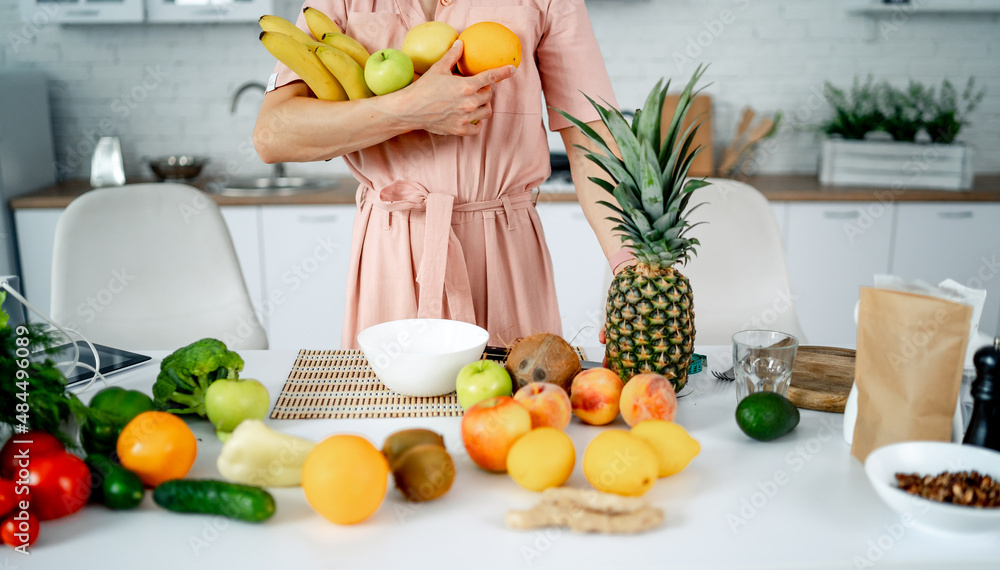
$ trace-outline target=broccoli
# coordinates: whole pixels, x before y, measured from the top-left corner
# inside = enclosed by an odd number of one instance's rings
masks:
[[[244,365],[243,359],[236,353],[228,350],[223,342],[210,338],[205,338],[177,350],[163,359],[159,373],[153,387],[154,403],[158,409],[166,410],[176,414],[185,414],[196,413],[202,417],[206,417],[205,394],[209,386],[218,379],[237,379]]]

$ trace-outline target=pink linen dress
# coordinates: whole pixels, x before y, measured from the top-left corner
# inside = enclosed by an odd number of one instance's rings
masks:
[[[493,113],[475,137],[433,135],[425,131],[412,131],[343,157],[359,183],[348,277],[342,348],[357,348],[356,334],[370,325],[402,318],[445,318],[474,323],[490,331],[490,345],[509,345],[516,339],[538,332],[562,334],[551,261],[534,203],[533,190],[550,175],[549,152],[541,112],[543,91],[547,104],[588,122],[600,118],[581,93],[616,105],[611,85],[582,0],[439,0],[435,19],[449,23],[459,32],[479,21],[496,21],[516,32],[522,44],[522,62],[513,77],[494,86]],[[401,48],[407,30],[427,20],[418,0],[307,0],[304,5],[320,9],[372,53],[382,48]],[[274,83],[277,88],[299,78],[279,62]],[[571,125],[564,118],[549,109],[549,127],[554,131]],[[308,30],[301,14],[296,25]]]

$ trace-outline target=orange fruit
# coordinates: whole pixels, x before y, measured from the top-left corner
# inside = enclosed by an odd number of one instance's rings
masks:
[[[327,438],[315,446],[305,459],[302,470],[301,486],[308,502],[315,511],[332,522],[339,524],[354,524],[365,520],[375,512],[383,501],[388,485],[389,465],[381,451],[363,437],[351,435],[335,435]]]
[[[508,28],[499,23],[487,21],[474,24],[467,28],[459,35],[458,39],[463,41],[463,53],[458,63],[458,68],[461,73],[466,76],[474,75],[485,71],[507,65],[519,66],[521,55],[521,44],[516,34]]]
[[[197,452],[197,441],[191,430],[182,419],[171,413],[159,411],[146,411],[134,417],[121,431],[116,444],[116,449],[121,465],[137,474],[144,484],[149,487],[154,487],[167,480],[183,478],[190,470],[195,460]]]

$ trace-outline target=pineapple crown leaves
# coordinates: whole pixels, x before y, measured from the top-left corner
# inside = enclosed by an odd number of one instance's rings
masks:
[[[555,110],[583,132],[600,152],[576,145],[586,152],[585,157],[595,163],[610,177],[611,181],[596,177],[588,178],[615,198],[616,204],[605,201],[597,202],[613,211],[616,215],[606,218],[619,224],[614,228],[640,261],[655,270],[688,261],[699,244],[697,239],[685,237],[693,226],[685,219],[695,208],[687,208],[694,191],[710,184],[702,180],[686,180],[689,168],[703,148],[691,146],[701,122],[699,118],[682,131],[682,125],[693,100],[702,89],[693,89],[706,70],[699,65],[680,95],[675,112],[667,129],[662,129],[662,109],[671,81],[658,81],[647,97],[643,107],[637,110],[630,125],[621,112],[605,101],[603,106],[584,94],[596,111],[618,148],[621,158],[615,155],[606,141],[590,126],[560,109]]]

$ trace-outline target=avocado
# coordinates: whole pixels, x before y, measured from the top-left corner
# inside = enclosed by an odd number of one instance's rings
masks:
[[[736,421],[743,432],[752,438],[761,441],[770,441],[790,432],[799,424],[800,416],[798,409],[786,397],[774,392],[763,391],[752,394],[740,401],[736,409]]]

